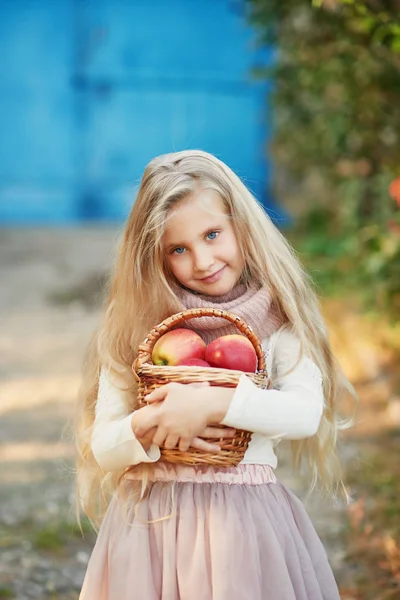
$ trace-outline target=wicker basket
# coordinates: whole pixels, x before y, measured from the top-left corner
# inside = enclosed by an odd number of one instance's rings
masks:
[[[266,370],[265,357],[260,341],[251,328],[239,317],[227,311],[213,308],[203,308],[186,310],[173,315],[165,320],[154,328],[139,347],[138,356],[132,368],[138,383],[138,406],[146,406],[145,396],[155,389],[170,382],[189,383],[208,381],[212,386],[231,387],[236,387],[243,372],[233,370],[193,366],[158,366],[153,364],[151,359],[154,346],[157,340],[168,331],[181,325],[191,318],[212,317],[224,318],[234,324],[253,344],[258,360],[258,369],[256,373],[245,373],[258,387],[265,388],[269,387],[269,379]],[[248,446],[251,433],[243,430],[236,430],[234,437],[218,440],[221,450],[217,453],[207,453],[191,448],[187,451],[161,448],[161,459],[166,462],[192,465],[209,464],[220,467],[227,467],[236,465],[240,463]],[[217,443],[216,439],[208,439],[213,443]]]

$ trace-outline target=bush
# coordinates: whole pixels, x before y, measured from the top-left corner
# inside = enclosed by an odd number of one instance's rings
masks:
[[[308,235],[299,249],[311,258],[317,256],[329,260],[331,272],[327,286],[340,279],[364,286],[366,299],[377,308],[388,310],[394,315],[400,315],[400,139],[400,12],[398,2],[382,1],[360,2],[349,0],[314,1],[308,0],[249,0],[251,22],[258,28],[260,43],[277,45],[276,59],[272,68],[257,71],[257,76],[273,79],[272,102],[274,114],[273,139],[269,149],[277,173],[284,173],[284,186],[275,179],[275,191],[278,200],[285,202],[285,197],[290,189],[308,197],[308,210],[297,226]],[[309,183],[317,180],[319,184],[317,189]]]

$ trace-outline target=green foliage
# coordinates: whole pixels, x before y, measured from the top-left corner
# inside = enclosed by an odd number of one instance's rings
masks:
[[[75,522],[65,521],[67,520],[53,520],[42,526],[41,527],[37,526],[33,529],[32,538],[32,543],[34,547],[40,550],[59,551],[63,549],[67,543],[71,542],[74,538],[79,539],[83,537],[87,533],[91,533],[92,529],[89,522],[85,519],[82,523],[82,531]]]
[[[58,528],[53,525],[49,525],[40,529],[41,530],[36,531],[33,540],[33,545],[38,549],[44,550],[55,551],[59,550],[63,547],[64,543],[63,535],[61,533]]]
[[[295,231],[289,233],[289,238],[299,254],[302,261],[312,276],[321,294],[335,296],[350,294],[357,296],[365,305],[373,309],[385,310],[393,317],[400,313],[400,246],[397,230],[387,231],[384,236],[378,224],[368,224],[356,231],[343,229],[341,236],[332,231],[332,223],[334,216],[328,211],[315,209],[307,214],[305,219],[300,222]],[[400,221],[398,217],[396,227],[400,229]]]
[[[285,174],[292,187],[299,186],[299,193],[307,196],[313,211],[306,241],[301,251],[312,256],[320,254],[331,259],[331,266],[344,275],[353,272],[355,282],[368,287],[370,300],[377,307],[400,315],[400,236],[399,199],[389,196],[389,184],[400,175],[400,6],[398,1],[315,0],[249,0],[252,21],[258,29],[261,44],[277,44],[276,63],[268,70],[258,72],[259,77],[271,77],[274,82],[272,97],[274,116],[274,132],[270,151],[278,171]],[[313,225],[312,221],[317,211],[326,221],[322,229]],[[307,184],[312,176],[322,182],[317,191]]]

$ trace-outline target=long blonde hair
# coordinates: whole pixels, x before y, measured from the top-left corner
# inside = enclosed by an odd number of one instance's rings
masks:
[[[338,415],[338,401],[346,389],[352,391],[352,387],[344,376],[332,353],[325,326],[311,280],[302,267],[292,248],[254,197],[232,170],[214,156],[199,150],[190,150],[164,155],[153,159],[145,169],[137,197],[125,227],[106,301],[102,321],[90,344],[86,357],[83,380],[77,414],[76,433],[79,500],[86,513],[93,518],[102,514],[123,473],[103,474],[94,459],[90,444],[98,387],[100,368],[104,366],[123,379],[126,395],[127,412],[135,408],[136,399],[135,384],[131,369],[139,345],[155,325],[180,308],[163,258],[162,243],[163,228],[169,211],[177,202],[201,189],[216,190],[222,199],[242,248],[246,278],[267,286],[289,325],[300,340],[301,351],[311,357],[322,371],[325,405],[319,429],[313,437],[292,443],[295,464],[299,465],[305,459],[310,469],[312,488],[319,479],[326,490],[334,491],[344,487],[336,447],[338,430],[347,424]]]

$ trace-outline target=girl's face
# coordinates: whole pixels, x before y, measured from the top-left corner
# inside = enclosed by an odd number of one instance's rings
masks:
[[[167,222],[163,238],[163,246],[169,266],[173,274],[180,284],[196,292],[212,296],[217,296],[230,292],[240,278],[244,268],[244,262],[230,219],[226,213],[222,199],[216,191],[206,189],[181,200],[172,210]]]

